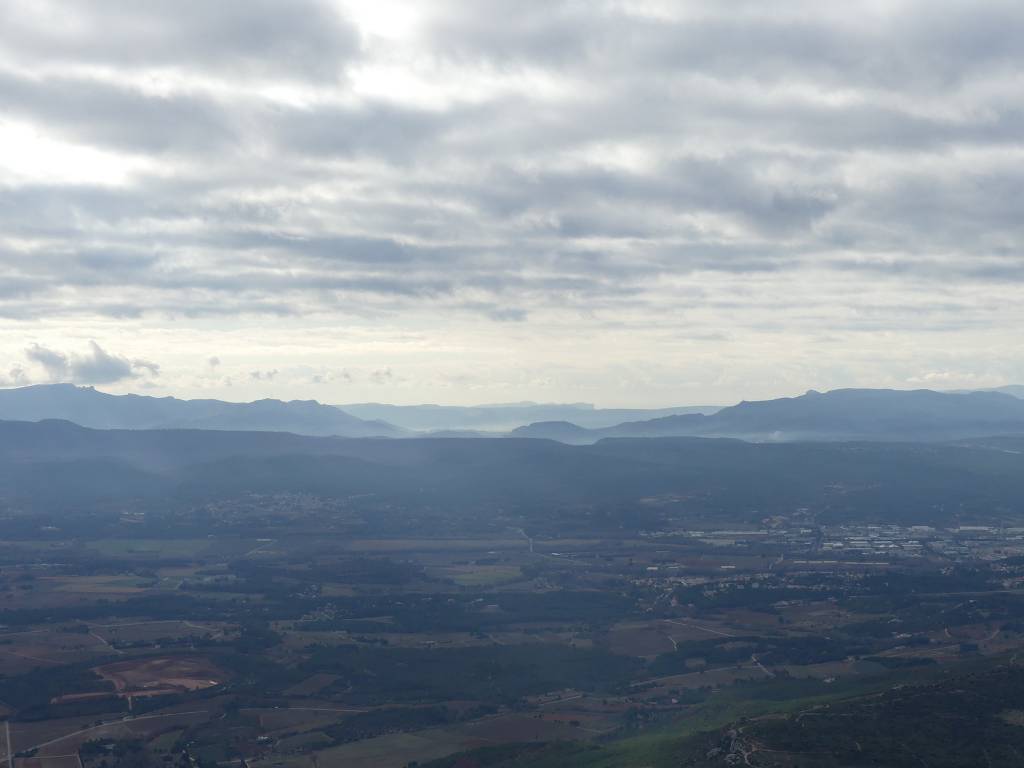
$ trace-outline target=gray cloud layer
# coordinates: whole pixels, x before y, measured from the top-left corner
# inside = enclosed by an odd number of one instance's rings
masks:
[[[44,318],[333,318],[332,322],[456,323],[575,328],[635,327],[653,351],[668,333],[701,340],[740,334],[929,333],[1011,326],[1021,320],[1024,99],[1024,6],[1015,2],[894,2],[881,4],[528,1],[431,2],[399,37],[372,30],[362,6],[316,2],[63,2],[40,0],[0,9],[0,98],[4,119],[105,159],[94,177],[22,174],[0,185],[0,316],[30,322]],[[96,346],[90,376],[124,378],[139,369],[123,359],[117,375]],[[61,365],[39,347],[35,361],[54,372]]]
[[[332,9],[316,0],[289,0],[287,6],[274,0],[223,0],[213,3],[202,0],[92,0],[87,4],[58,0],[34,0],[0,9],[0,23],[6,31],[3,46],[22,61],[74,67],[93,65],[143,69],[184,68],[226,76],[265,76],[273,78],[336,79],[359,48],[358,31]]]

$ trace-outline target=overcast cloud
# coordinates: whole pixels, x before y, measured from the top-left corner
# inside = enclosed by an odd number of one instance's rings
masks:
[[[1019,2],[660,2],[656,0],[433,0],[429,3],[309,0],[26,0],[0,5],[0,344],[7,361],[0,385],[61,380],[188,396],[315,398],[324,401],[473,402],[509,400],[587,400],[610,406],[721,403],[842,386],[990,386],[1024,380],[1020,331],[1024,326],[1024,6]]]

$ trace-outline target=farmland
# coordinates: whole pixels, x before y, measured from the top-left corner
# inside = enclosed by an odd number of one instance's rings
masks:
[[[813,538],[778,524],[766,534],[753,527],[728,533],[676,530],[659,535],[525,537],[512,535],[341,538],[324,535],[308,520],[305,531],[289,531],[290,517],[254,536],[222,529],[202,537],[130,537],[8,541],[0,549],[0,700],[16,768],[62,766],[71,754],[86,767],[186,759],[202,766],[244,761],[253,766],[394,766],[450,760],[527,760],[555,765],[670,765],[726,726],[743,719],[759,723],[878,694],[896,685],[927,686],[939,676],[1016,664],[1024,648],[1024,596],[1014,586],[1024,580],[1024,548],[1005,538],[971,535],[955,558],[936,549],[916,558],[845,557],[815,553]],[[765,739],[783,732],[765,727]]]

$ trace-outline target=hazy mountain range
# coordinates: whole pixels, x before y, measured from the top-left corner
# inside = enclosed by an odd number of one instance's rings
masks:
[[[537,423],[515,430],[512,434],[519,437],[541,437],[572,443],[588,443],[610,437],[654,437],[699,436],[732,437],[754,441],[816,441],[857,440],[924,441],[953,440],[975,436],[1024,434],[1024,400],[1002,392],[943,393],[927,390],[842,389],[824,393],[811,391],[800,397],[743,403],[706,415],[697,414],[679,415],[627,423],[604,429],[585,429],[568,422]]]
[[[676,414],[593,429],[562,421],[536,423],[513,430],[514,439],[443,439],[423,436],[385,422],[360,419],[337,408],[313,402],[260,401],[246,404],[105,394],[90,388],[56,385],[0,391],[0,501],[58,512],[103,507],[139,500],[159,506],[186,507],[195,500],[251,494],[299,493],[339,499],[374,516],[382,510],[417,509],[428,515],[438,510],[524,515],[544,526],[571,510],[608,509],[602,524],[613,525],[621,509],[646,509],[656,517],[661,504],[685,503],[691,513],[720,518],[754,515],[813,505],[841,518],[928,520],[970,513],[969,519],[993,519],[1024,493],[1024,400],[1002,392],[944,393],[931,391],[843,390],[735,405],[710,414]]]
[[[247,403],[235,403],[210,399],[185,400],[172,397],[153,397],[137,395],[111,395],[89,387],[79,387],[69,384],[52,384],[0,390],[0,419],[32,421],[59,419],[98,429],[179,429],[280,431],[306,435],[337,435],[355,437],[396,437],[405,434],[404,430],[386,423],[361,419],[330,406],[313,401],[284,401],[268,399]]]
[[[258,431],[283,431],[312,436],[378,437],[403,437],[418,432],[443,432],[443,436],[497,436],[537,421],[568,420],[583,427],[600,428],[631,421],[694,413],[714,413],[716,406],[651,409],[599,409],[589,404],[548,404],[526,403],[473,406],[358,404],[334,406],[312,401],[285,401],[268,399],[247,403],[237,403],[211,399],[186,400],[170,397],[107,394],[90,387],[80,387],[69,384],[51,384],[0,390],[0,419],[32,421],[59,419],[98,429],[192,429]]]
[[[950,393],[961,394],[980,391],[983,392],[996,392],[1011,395],[1018,398],[1024,398],[1024,385],[1008,385],[1006,386],[986,389],[970,390],[954,390]]]
[[[526,403],[472,407],[363,404],[338,407],[311,401],[261,400],[249,403],[107,394],[90,387],[56,384],[0,390],[0,420],[31,421],[58,419],[97,429],[183,429],[282,432],[311,436],[368,437],[414,437],[430,430],[434,436],[454,437],[501,436],[542,438],[583,445],[611,437],[730,437],[759,442],[861,440],[940,441],[985,436],[1024,434],[1024,400],[1011,394],[1024,388],[1007,386],[1003,391],[953,392],[847,389],[821,393],[812,391],[798,397],[743,403],[719,409],[699,406],[662,409],[598,409],[586,404],[544,404]]]
[[[381,420],[407,429],[421,431],[462,431],[507,432],[531,423],[553,421],[566,421],[582,427],[596,429],[614,426],[626,422],[652,419],[694,413],[707,414],[716,412],[721,406],[689,406],[655,409],[601,409],[587,403],[555,404],[526,402],[472,406],[410,405],[396,405],[373,403],[345,404],[336,406],[346,412],[363,419]]]

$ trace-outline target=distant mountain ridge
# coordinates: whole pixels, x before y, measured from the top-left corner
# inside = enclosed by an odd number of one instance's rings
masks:
[[[458,432],[462,431],[505,432],[536,422],[551,421],[566,421],[583,428],[605,428],[625,422],[695,413],[714,413],[721,406],[686,406],[651,409],[602,409],[586,403],[556,404],[524,402],[473,406],[411,405],[396,405],[376,403],[343,404],[336,407],[362,419],[378,419],[410,430]]]
[[[949,393],[956,394],[962,394],[976,392],[994,392],[1006,394],[1019,398],[1024,399],[1024,385],[1004,385],[1006,386],[973,390],[953,390]]]
[[[456,426],[435,430],[433,434],[450,439],[503,436],[543,438],[570,444],[588,444],[606,438],[693,437],[727,437],[759,442],[825,441],[946,441],[989,436],[1024,435],[1024,400],[1008,392],[986,391],[955,393],[926,390],[842,389],[823,393],[812,391],[797,397],[739,403],[722,409],[600,410],[584,404],[518,404],[460,408],[452,406],[364,406],[361,415],[384,412],[404,414],[404,424],[436,423],[494,419],[494,412],[509,412],[503,417],[512,423],[529,414],[569,416],[565,418],[544,418],[529,424],[499,431]],[[249,403],[107,394],[88,387],[59,384],[0,390],[0,420],[35,421],[57,419],[96,429],[162,430],[175,429],[288,432],[298,435],[326,437],[415,437],[412,428],[353,415],[337,407],[310,401],[261,400]],[[614,416],[659,413],[668,415],[626,421],[596,428],[585,425],[606,422]]]
[[[209,399],[185,400],[172,397],[153,397],[131,394],[114,396],[89,387],[80,387],[70,384],[52,384],[0,390],[0,419],[27,421],[59,419],[95,429],[188,429],[289,432],[309,436],[382,437],[402,437],[406,431],[384,422],[364,420],[315,401],[284,401],[267,399],[246,403],[238,403]]]
[[[690,414],[626,423],[598,430],[571,429],[564,423],[538,423],[512,431],[511,436],[555,439],[563,442],[586,443],[609,437],[730,437],[753,441],[852,440],[917,441],[952,440],[982,436],[1024,434],[1024,400],[1003,392],[943,393],[927,390],[840,389],[825,393],[811,391],[799,397],[741,403],[710,415]]]

